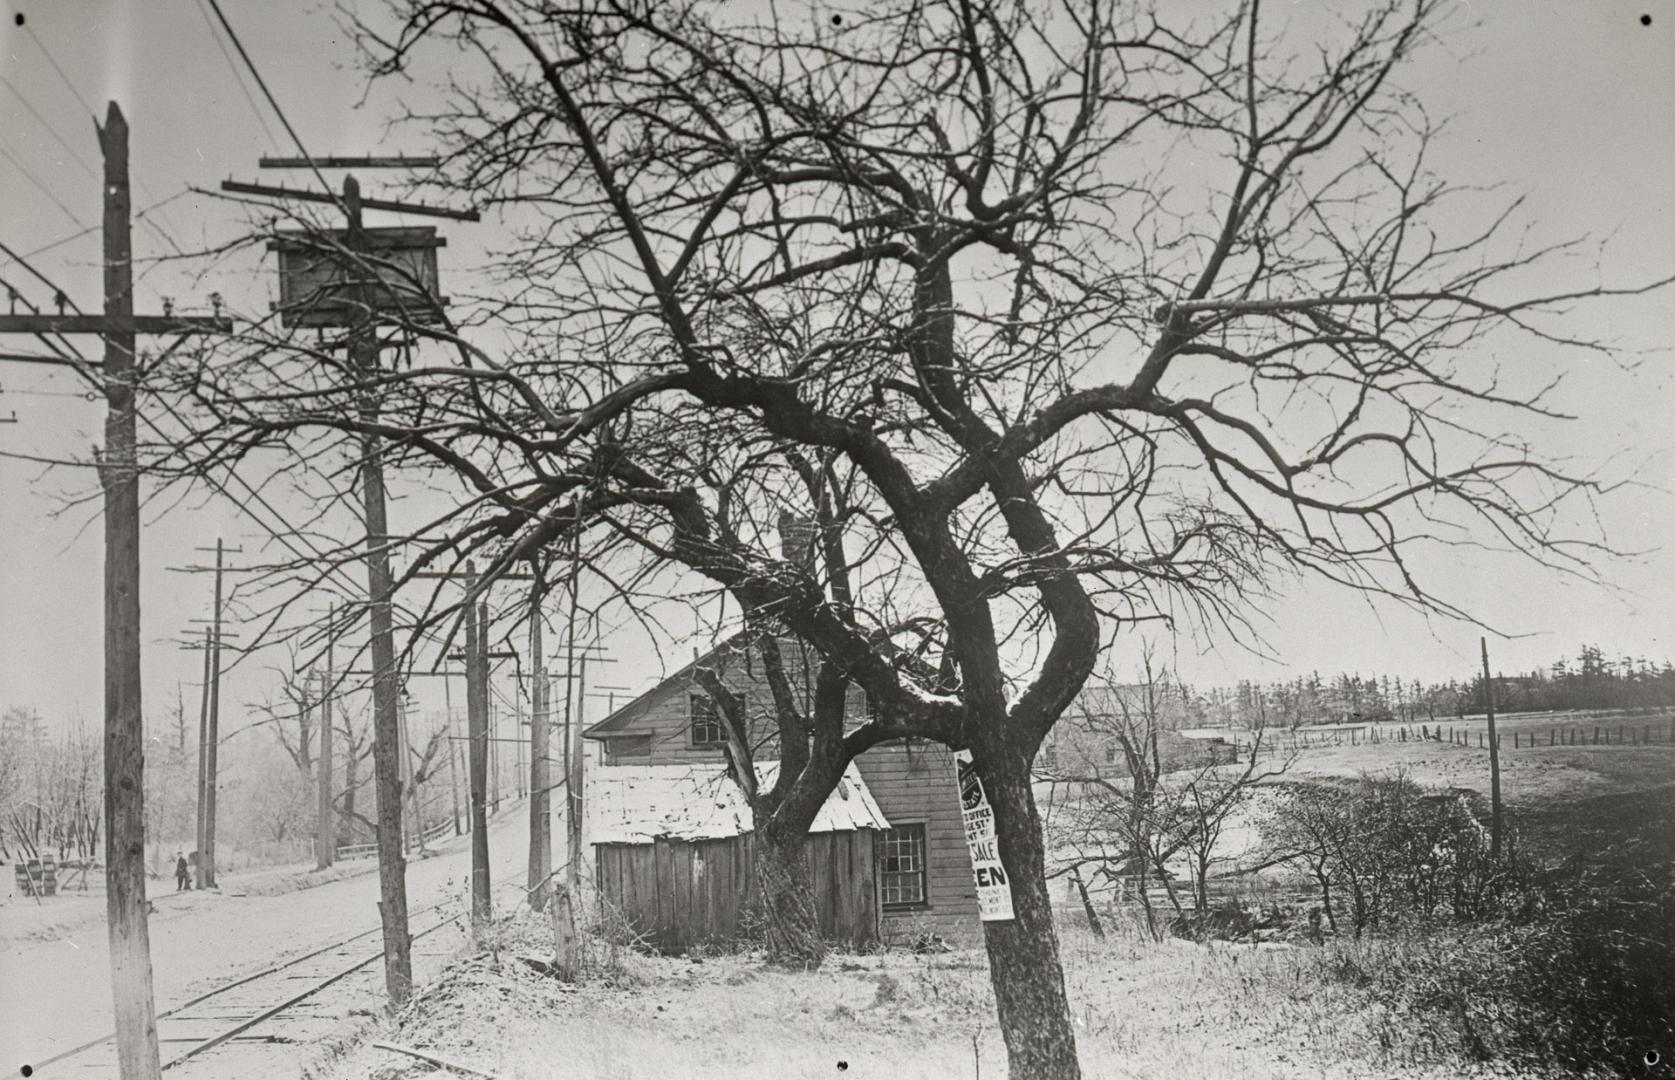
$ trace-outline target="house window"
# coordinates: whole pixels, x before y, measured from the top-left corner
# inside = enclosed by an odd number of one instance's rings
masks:
[[[715,701],[708,694],[693,694],[689,696],[690,710],[690,740],[693,747],[702,747],[724,746],[726,742],[725,729]]]
[[[1044,767],[1053,768],[1057,766],[1057,758],[1056,745],[1049,744],[1042,749],[1041,756]]]
[[[649,757],[651,752],[651,735],[645,735],[613,737],[605,741],[609,760],[614,764],[628,758],[642,758]]]
[[[1106,763],[1115,763],[1117,755],[1116,747],[1112,746],[1107,746],[1105,752],[1105,757]]]
[[[879,867],[882,901],[885,910],[898,910],[913,907],[925,906],[928,902],[926,868],[926,829],[924,824],[900,825],[883,833],[879,841],[880,852]]]

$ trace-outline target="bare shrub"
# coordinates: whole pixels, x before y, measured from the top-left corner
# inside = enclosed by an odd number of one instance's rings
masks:
[[[1320,890],[1323,911],[1332,930],[1339,929],[1338,918],[1346,915],[1354,934],[1413,921],[1426,922],[1436,918],[1478,919],[1496,910],[1509,896],[1518,876],[1512,861],[1490,859],[1487,835],[1461,792],[1428,792],[1400,772],[1388,776],[1365,776],[1353,788],[1310,784],[1288,785],[1263,829],[1274,861],[1288,863]]]

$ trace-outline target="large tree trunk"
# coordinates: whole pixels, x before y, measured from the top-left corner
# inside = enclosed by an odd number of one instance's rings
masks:
[[[820,935],[805,848],[806,831],[759,822],[755,831],[753,862],[759,902],[766,926],[766,945],[770,958],[778,962],[814,968],[825,960],[828,949]]]
[[[1043,835],[1029,779],[1028,756],[1016,753],[986,754],[977,750],[974,762],[993,808],[999,853],[1009,880],[1014,919],[983,923],[998,1017],[1007,1050],[1010,1080],[1074,1080],[1081,1076],[1046,880]]]

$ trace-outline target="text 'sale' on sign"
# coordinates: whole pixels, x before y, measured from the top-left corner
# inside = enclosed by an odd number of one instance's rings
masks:
[[[980,919],[984,921],[1008,921],[1015,918],[1008,875],[1001,860],[995,829],[994,814],[969,751],[962,750],[955,753],[964,824],[976,885]]]

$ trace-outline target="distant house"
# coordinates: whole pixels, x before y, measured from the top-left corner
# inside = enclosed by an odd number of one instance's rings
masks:
[[[600,747],[597,767],[591,768],[584,787],[583,839],[593,852],[600,896],[672,951],[705,939],[725,940],[736,932],[750,889],[750,810],[725,772],[725,734],[714,703],[693,677],[700,664],[718,672],[729,690],[743,695],[761,777],[769,778],[777,768],[770,692],[758,658],[734,639],[701,656],[583,733]],[[909,739],[875,747],[857,758],[816,819],[807,850],[822,930],[829,938],[853,943],[910,941],[930,932],[951,940],[974,939],[979,927],[976,896],[952,754],[942,746]],[[813,662],[798,642],[781,641],[788,675],[797,691],[811,696]],[[851,691],[849,718],[861,723],[867,707],[862,693]]]

